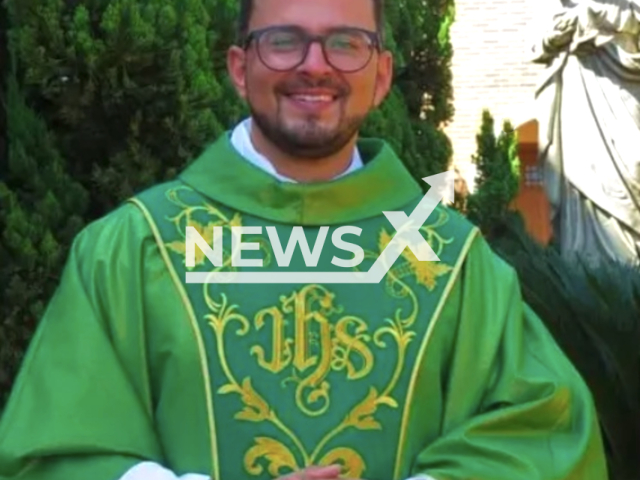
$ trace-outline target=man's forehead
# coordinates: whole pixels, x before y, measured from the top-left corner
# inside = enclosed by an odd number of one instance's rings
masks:
[[[376,24],[373,4],[373,0],[254,0],[254,6],[250,24],[251,29],[267,27],[273,25],[297,25],[312,31],[321,31],[337,27],[350,26],[371,29],[375,29]]]

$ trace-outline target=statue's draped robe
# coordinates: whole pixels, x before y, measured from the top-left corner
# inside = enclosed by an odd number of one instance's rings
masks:
[[[177,474],[208,474],[215,480],[268,480],[312,464],[342,464],[345,477],[372,480],[400,480],[424,473],[438,480],[603,480],[607,478],[602,442],[590,391],[534,313],[523,303],[515,272],[492,252],[475,227],[453,211],[438,206],[420,229],[441,261],[420,262],[406,249],[379,284],[186,284],[186,271],[210,272],[216,269],[199,248],[192,268],[185,265],[185,227],[194,226],[211,245],[214,226],[223,227],[225,252],[222,271],[230,270],[229,232],[235,226],[262,227],[262,234],[243,235],[243,241],[258,243],[259,250],[243,250],[243,258],[264,259],[264,267],[236,267],[248,271],[306,270],[298,248],[288,267],[276,265],[265,227],[274,226],[284,249],[294,226],[303,226],[312,250],[321,225],[331,227],[316,269],[337,272],[332,256],[347,260],[350,255],[330,241],[337,226],[361,227],[361,236],[347,235],[342,239],[360,245],[367,254],[360,268],[368,269],[395,233],[382,211],[412,212],[424,195],[386,143],[371,139],[358,144],[366,165],[357,172],[331,182],[309,185],[284,184],[249,164],[234,151],[225,135],[174,181],[147,190],[112,213],[88,226],[74,242],[62,280],[30,347],[0,425],[0,478],[19,480],[116,480],[140,462],[156,462]]]
[[[536,61],[549,63],[549,70],[537,93],[541,159],[548,196],[552,207],[552,225],[562,252],[569,255],[578,252],[596,262],[620,261],[626,263],[637,263],[640,257],[640,4],[637,0],[579,1],[574,4],[565,3],[563,12],[555,19],[559,21],[542,35],[536,47]]]

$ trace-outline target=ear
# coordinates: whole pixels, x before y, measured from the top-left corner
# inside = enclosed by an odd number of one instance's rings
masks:
[[[375,94],[374,99],[374,104],[376,108],[384,101],[391,89],[393,81],[393,56],[390,51],[384,50],[379,55],[377,70],[377,77]]]
[[[242,99],[246,99],[247,92],[246,91],[246,55],[244,50],[237,46],[231,46],[227,53],[227,67],[230,78],[237,92]]]

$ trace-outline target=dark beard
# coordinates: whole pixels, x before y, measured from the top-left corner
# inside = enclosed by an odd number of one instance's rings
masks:
[[[342,150],[357,134],[366,117],[362,116],[344,117],[344,103],[351,93],[351,89],[347,83],[335,77],[312,78],[306,75],[298,75],[283,81],[275,87],[276,95],[285,96],[299,89],[308,88],[325,88],[334,90],[342,104],[341,113],[341,118],[336,129],[327,130],[320,127],[312,116],[308,117],[302,130],[288,130],[281,120],[280,108],[272,115],[263,112],[259,112],[249,105],[253,120],[266,139],[283,152],[294,158],[307,159],[322,159],[333,155]]]
[[[319,159],[331,156],[342,150],[357,134],[364,121],[364,117],[352,117],[344,119],[340,122],[339,127],[333,132],[321,129],[314,125],[313,120],[307,120],[308,126],[304,132],[287,130],[278,120],[280,114],[276,114],[276,119],[259,112],[250,107],[252,118],[256,125],[267,139],[279,149],[293,158],[308,159]]]

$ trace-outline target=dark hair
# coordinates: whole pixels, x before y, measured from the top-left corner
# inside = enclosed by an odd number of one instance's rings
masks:
[[[250,20],[253,10],[255,0],[240,0],[240,10],[238,22],[238,41],[242,43],[249,32],[248,32]],[[382,39],[384,24],[383,26],[384,18],[384,0],[372,0],[373,4],[377,32]]]

